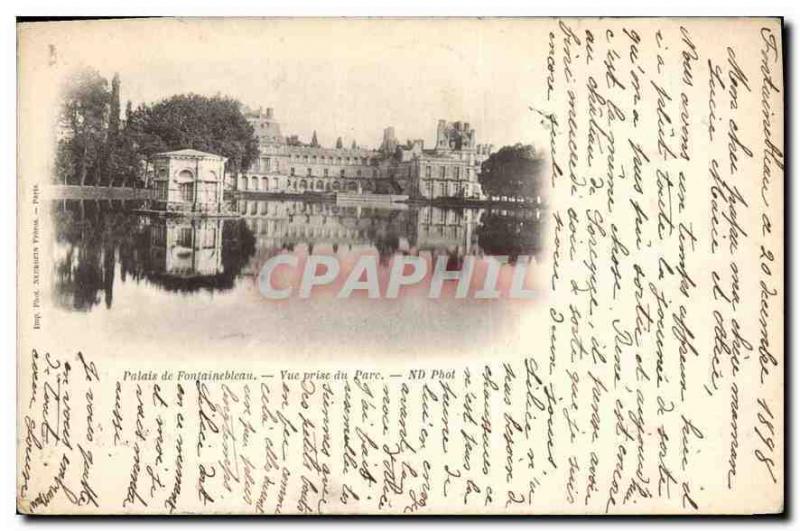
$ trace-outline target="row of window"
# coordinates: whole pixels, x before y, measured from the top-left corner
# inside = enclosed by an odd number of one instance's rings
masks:
[[[458,197],[468,195],[469,192],[467,188],[456,183],[452,182],[448,183],[435,181],[433,182],[425,181],[421,181],[420,186],[420,191],[424,196],[431,197],[443,196]]]
[[[365,157],[349,157],[319,155],[309,155],[291,154],[289,159],[296,161],[301,161],[326,164],[358,164],[365,165],[377,163],[377,159]]]
[[[196,186],[194,182],[188,182],[173,184],[173,192],[171,195],[168,181],[156,181],[154,184],[157,199],[164,201],[169,200],[188,203],[215,203],[219,198],[217,191],[217,184],[209,182],[199,182]],[[197,189],[197,193],[195,195],[195,189]]]
[[[448,167],[449,166],[443,165],[437,167],[437,175],[434,175],[434,166],[430,165],[426,165],[425,170],[425,177],[429,179],[434,178],[439,178],[444,179],[448,178]],[[453,179],[458,180],[462,179],[462,175],[466,180],[470,180],[471,176],[471,168],[464,168],[463,175],[461,166],[451,166],[452,170],[449,174]]]
[[[274,237],[289,238],[333,238],[341,240],[345,240],[368,239],[368,234],[365,230],[345,228],[333,226],[331,227],[319,227],[304,225],[278,226],[274,225],[271,227],[265,223],[261,223],[269,220],[248,219],[246,222],[250,230],[257,234]],[[240,212],[246,215],[246,212]]]
[[[258,172],[265,172],[273,170],[272,166],[272,162],[271,158],[263,158],[259,159],[256,159],[251,166],[251,171]],[[277,160],[274,162],[276,162],[274,170],[279,172],[280,166]]]
[[[432,165],[426,165],[424,174],[427,179],[435,178],[461,180],[461,179],[470,180],[472,177],[472,169],[468,167],[462,170],[462,166]],[[260,163],[256,162],[251,169],[253,171],[269,171],[273,170],[270,158],[262,158]],[[314,171],[311,167],[307,167],[305,170],[305,176],[315,176]],[[327,168],[323,168],[322,177],[328,177],[334,174]],[[290,169],[290,175],[295,176],[299,175],[299,171],[294,165]],[[346,172],[344,168],[340,168],[338,171],[338,177],[346,177]],[[379,172],[377,168],[373,168],[371,173],[373,178],[378,178]],[[356,170],[356,177],[361,177],[365,175],[362,169],[360,168]],[[279,167],[276,163],[274,170],[279,172]],[[313,156],[311,162],[316,162],[316,156]],[[409,178],[411,173],[411,167],[408,168]],[[337,164],[341,164],[340,160]]]
[[[351,216],[352,212],[346,207],[339,207],[334,204],[316,203],[286,203],[280,200],[238,200],[239,210],[245,213],[249,210],[253,213],[268,214],[276,216],[280,216],[285,220],[291,219],[294,216],[307,216],[311,215],[335,218],[343,216]]]
[[[177,178],[181,180],[194,180],[194,174],[191,170],[183,169],[177,174]],[[217,181],[217,173],[212,170],[208,170],[205,174],[204,180],[209,181]],[[167,168],[161,167],[157,172],[158,178],[165,181],[168,177],[168,172]]]
[[[177,227],[174,232],[175,238],[175,244],[182,247],[199,248],[197,249],[208,248],[215,248],[217,240],[217,229],[214,227],[205,227],[201,229],[196,229],[189,226],[185,227]],[[163,239],[163,234],[158,233],[157,239]]]
[[[267,176],[260,179],[261,185],[259,188],[259,178],[254,176],[248,179],[249,178],[243,175],[240,179],[239,189],[245,191],[249,190],[256,191],[260,190],[265,191],[270,190],[270,180]],[[279,189],[279,181],[277,177],[272,177],[272,189]]]
[[[306,237],[352,239],[367,237],[369,233],[362,229],[347,228],[335,223],[328,225],[288,224],[280,220],[273,220],[265,218],[246,220],[248,228],[257,234],[275,237]],[[455,240],[463,240],[465,229],[462,223],[447,225],[434,225],[423,223],[418,225],[419,237],[443,237]],[[260,213],[256,203],[251,203],[248,208],[248,204],[239,204],[239,211],[242,215],[251,216],[265,215],[265,211]]]
[[[306,176],[313,177],[314,175],[312,168],[308,167],[310,168],[306,168]],[[324,168],[322,177],[330,177],[331,175],[328,168]],[[345,169],[339,169],[339,177],[345,178],[347,177]],[[297,172],[295,167],[290,167],[290,176],[297,176]],[[357,169],[355,177],[360,177],[364,176],[361,169]],[[378,170],[373,168],[372,175],[373,178],[378,178]]]
[[[293,189],[302,191],[306,190],[327,191],[358,191],[358,184],[353,181],[345,182],[341,183],[337,180],[331,182],[327,182],[320,180],[315,181],[313,180],[300,179],[298,182],[290,181],[289,185],[289,189]],[[372,187],[368,181],[363,184],[364,189],[369,189]]]
[[[328,191],[350,190],[354,191],[358,189],[358,184],[352,181],[341,183],[337,180],[325,182],[323,180],[301,179],[298,181],[289,181],[288,189]],[[259,191],[280,190],[279,181],[277,177],[272,178],[272,182],[268,177],[259,178],[254,176],[249,178],[243,175],[240,179],[239,189],[243,191]],[[362,185],[365,189],[372,189],[372,183],[368,182],[363,182]]]

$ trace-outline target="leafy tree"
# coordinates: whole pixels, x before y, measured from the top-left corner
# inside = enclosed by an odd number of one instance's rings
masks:
[[[110,170],[120,184],[127,187],[136,187],[142,184],[142,161],[137,149],[136,137],[136,132],[133,128],[133,110],[131,102],[129,100],[126,105],[124,122],[119,132],[116,144],[112,153],[111,166]]]
[[[343,142],[341,137],[338,137],[336,141],[336,147],[337,149],[341,149],[343,146]]]
[[[139,105],[136,109],[131,111],[129,116],[126,117],[126,121],[124,135],[132,144],[135,151],[145,158],[146,158],[156,153],[166,151],[170,149],[165,141],[155,133],[151,132],[152,127],[149,122],[149,108],[144,105]]]
[[[103,149],[103,157],[97,184],[101,184],[100,180],[105,180],[107,185],[111,186],[123,180],[121,175],[124,171],[120,154],[121,141],[120,136],[120,94],[119,96],[120,82],[119,76],[116,72],[112,78],[111,91],[109,97],[109,104],[108,129],[106,137],[106,142]]]
[[[258,144],[252,127],[243,115],[240,104],[237,100],[219,96],[209,97],[192,94],[174,96],[150,106],[141,106],[132,113],[129,134],[133,137],[136,150],[146,158],[161,151],[189,148],[215,153],[228,158],[228,169],[237,174],[240,168],[248,167],[258,156]]]
[[[118,73],[115,73],[112,79],[111,87],[109,116],[109,134],[114,137],[118,136],[120,129],[120,79]]]
[[[135,138],[136,138],[129,126],[130,121],[126,120],[124,127],[121,130],[115,141],[109,162],[109,173],[113,178],[115,184],[128,187],[138,187],[141,183],[142,173],[142,161],[137,149]]]
[[[107,81],[96,70],[80,70],[69,77],[64,88],[63,99],[60,115],[60,121],[62,136],[57,147],[56,169],[58,182],[84,185],[97,183],[100,179],[103,164],[109,112],[108,106],[110,97],[107,87]]]
[[[64,184],[91,185],[134,185],[140,173],[141,163],[129,126],[132,122],[132,110],[129,102],[126,111],[125,127],[120,122],[120,80],[117,74],[113,76],[110,92],[107,88],[108,82],[95,70],[82,70],[69,77],[64,89],[60,120],[60,138],[57,145],[55,169],[57,182]]]
[[[518,144],[511,146],[505,146],[485,160],[482,165],[479,180],[484,192],[491,196],[504,196],[534,198],[539,194],[540,186],[540,175],[543,169],[543,160],[531,145]]]
[[[125,115],[125,125],[129,124],[131,120],[133,115],[133,111],[132,104],[130,100],[128,100],[126,104]]]
[[[55,183],[67,185],[73,182],[77,166],[76,158],[77,154],[70,139],[59,139],[56,148],[55,173]]]

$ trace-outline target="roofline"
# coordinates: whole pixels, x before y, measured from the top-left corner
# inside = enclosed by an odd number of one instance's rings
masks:
[[[173,151],[157,153],[150,156],[151,159],[158,158],[187,158],[194,159],[215,158],[219,158],[226,162],[229,158],[223,156],[210,153],[197,154],[181,153],[176,153],[181,150],[177,150]]]

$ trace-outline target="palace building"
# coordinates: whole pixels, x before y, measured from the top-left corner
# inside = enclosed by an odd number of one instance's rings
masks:
[[[398,143],[393,126],[385,129],[381,145],[376,150],[353,146],[322,147],[313,139],[310,144],[301,143],[296,136],[284,136],[272,109],[245,112],[246,117],[254,128],[259,144],[259,157],[246,171],[242,171],[229,185],[240,192],[268,192],[301,193],[347,192],[389,194],[405,194],[411,197],[431,199],[445,197],[480,198],[482,194],[477,178],[481,164],[490,154],[492,146],[476,144],[475,130],[467,123],[438,121],[435,148],[425,149],[423,140],[409,140],[404,144]]]
[[[424,149],[423,140],[416,140],[399,149],[399,169],[408,175],[408,192],[410,196],[431,199],[444,197],[479,198],[483,196],[478,179],[482,162],[487,159],[491,151],[491,145],[477,145],[475,139],[475,131],[468,123],[439,121],[437,126],[436,145],[433,149]]]

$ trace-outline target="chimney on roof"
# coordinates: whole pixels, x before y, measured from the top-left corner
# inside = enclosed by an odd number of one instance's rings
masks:
[[[448,146],[448,141],[446,133],[447,122],[443,119],[438,120],[437,129],[436,139],[437,149],[446,149]]]
[[[383,134],[383,140],[381,150],[387,153],[393,153],[396,149],[398,144],[396,139],[394,127],[390,126],[385,128]]]

